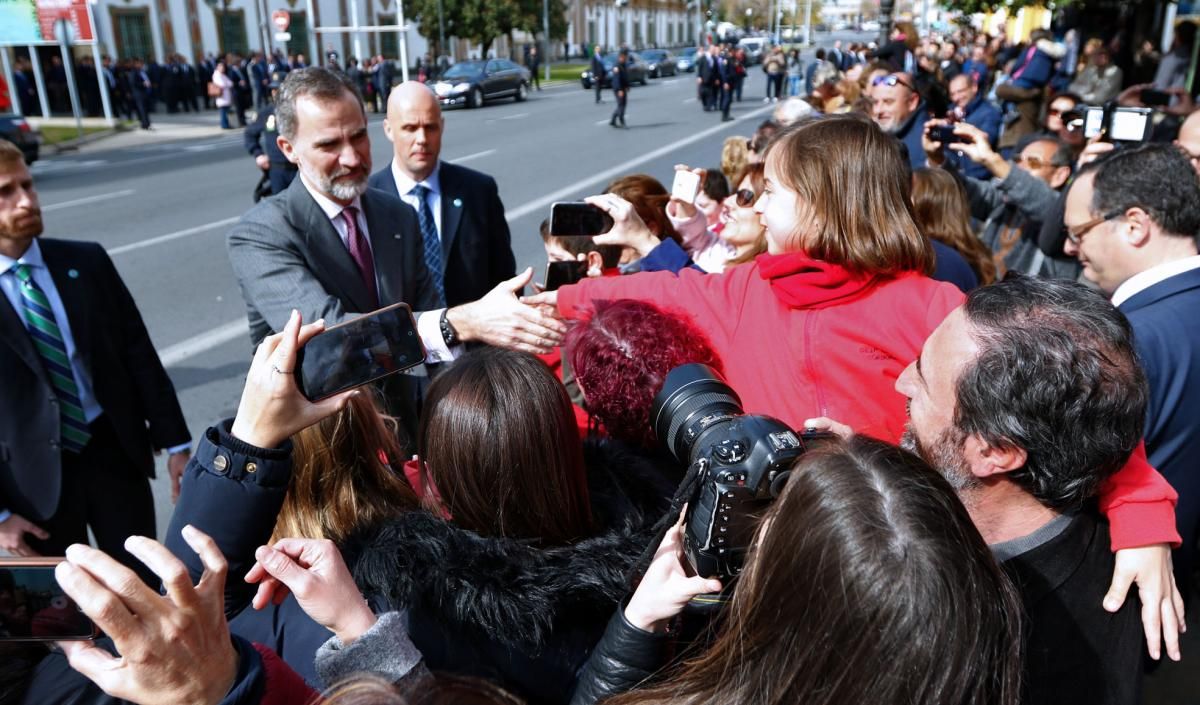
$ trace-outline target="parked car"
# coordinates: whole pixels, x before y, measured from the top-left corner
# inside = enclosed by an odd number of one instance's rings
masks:
[[[433,85],[434,92],[443,106],[464,105],[471,108],[481,107],[486,100],[511,96],[517,101],[523,101],[527,97],[531,78],[529,70],[506,59],[490,59],[459,62],[449,67]]]
[[[881,29],[881,24],[877,21],[867,21],[861,24],[861,32],[879,32]]]
[[[629,52],[627,63],[627,67],[630,83],[637,83],[643,86],[647,84],[647,70],[646,63],[637,52]],[[606,72],[600,79],[600,85],[607,88],[611,86],[611,70],[616,63],[618,54],[614,52],[601,57]],[[581,73],[581,81],[583,89],[592,89],[594,80],[590,68]]]
[[[687,72],[695,72],[696,68],[695,64],[697,52],[697,47],[689,47],[682,50],[678,56],[676,62],[676,67],[678,71]]]
[[[39,140],[29,124],[23,117],[13,114],[0,115],[0,138],[5,139],[16,145],[22,151],[26,163],[31,164],[39,158]]]
[[[654,78],[660,78],[664,76],[676,76],[676,57],[667,50],[656,49],[642,50],[639,55],[646,63],[646,67],[649,77]]]

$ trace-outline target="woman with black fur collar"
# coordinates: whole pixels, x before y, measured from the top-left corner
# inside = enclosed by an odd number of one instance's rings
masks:
[[[581,446],[567,393],[544,365],[530,355],[488,349],[464,355],[431,385],[418,439],[420,463],[414,486],[425,509],[406,512],[348,539],[341,546],[357,582],[376,610],[402,610],[409,634],[431,669],[480,676],[496,681],[532,703],[566,703],[578,671],[628,586],[625,575],[651,537],[653,524],[665,510],[672,488],[653,464],[607,441]],[[347,403],[347,394],[313,405],[301,397],[286,369],[295,349],[321,329],[295,321],[264,356],[271,364],[254,364],[236,420],[208,429],[185,475],[183,494],[167,535],[168,547],[182,547],[181,530],[187,523],[212,534],[229,560],[231,574],[243,574],[253,566],[255,550],[270,538],[292,472],[290,436]],[[227,585],[227,615],[236,634],[240,624],[253,632],[252,640],[278,648],[293,667],[311,675],[311,654],[330,636],[289,599],[261,614],[247,609],[255,587]],[[308,648],[307,662],[290,657],[286,642]],[[176,554],[187,561],[191,552],[177,549]],[[197,578],[203,566],[188,564]]]

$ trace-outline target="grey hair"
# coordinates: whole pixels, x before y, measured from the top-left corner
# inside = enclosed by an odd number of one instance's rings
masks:
[[[355,85],[345,74],[322,67],[311,67],[303,69],[290,71],[281,85],[276,101],[275,112],[279,133],[289,140],[294,140],[297,127],[296,102],[300,97],[311,97],[319,100],[328,101],[343,99],[347,93],[352,95],[365,115],[362,99]]]

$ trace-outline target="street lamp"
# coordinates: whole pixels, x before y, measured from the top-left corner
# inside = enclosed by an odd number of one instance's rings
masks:
[[[751,30],[751,24],[752,20],[753,8],[747,7],[745,11],[745,29],[748,34]]]

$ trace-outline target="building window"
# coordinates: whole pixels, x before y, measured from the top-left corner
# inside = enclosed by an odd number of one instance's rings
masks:
[[[589,47],[593,48],[598,42],[596,20],[590,18],[587,23],[587,42]]]
[[[153,41],[150,31],[149,8],[131,9],[109,8],[111,17],[117,56],[121,59],[141,58],[148,61],[155,56]]]
[[[244,56],[249,54],[244,13],[243,9],[228,9],[217,12],[219,20],[220,34],[220,44],[226,53],[234,52]]]
[[[379,32],[379,51],[386,59],[397,59],[399,55],[398,35],[395,31]],[[379,14],[377,17],[377,25],[382,26],[394,25],[397,23],[396,16],[392,14]]]
[[[286,43],[286,50],[288,54],[309,54],[309,35],[306,11],[292,11],[288,32],[292,38]],[[317,57],[309,57],[309,61],[315,62]]]

